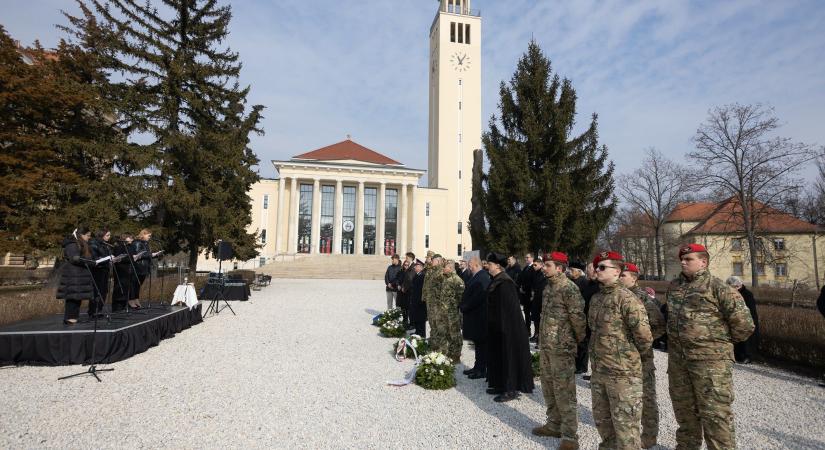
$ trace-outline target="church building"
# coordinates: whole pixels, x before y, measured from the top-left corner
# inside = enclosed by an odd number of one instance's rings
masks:
[[[258,260],[236,263],[239,268],[255,268],[273,261],[302,254],[402,255],[409,251],[421,256],[431,249],[449,258],[457,258],[472,249],[468,220],[471,204],[473,150],[481,148],[481,18],[478,12],[470,9],[470,0],[441,0],[430,29],[428,171],[411,168],[382,154],[379,149],[370,149],[350,139],[296,155],[288,160],[272,162],[279,176],[275,179],[265,179],[253,185],[249,193],[252,200],[252,222],[249,230],[259,233],[262,246]],[[215,260],[201,260],[198,267],[211,268]],[[428,176],[426,186],[418,185],[425,172]]]

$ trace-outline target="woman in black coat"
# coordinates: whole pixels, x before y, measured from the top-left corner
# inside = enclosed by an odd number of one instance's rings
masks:
[[[94,264],[90,247],[88,243],[91,238],[91,231],[86,227],[78,227],[73,234],[65,238],[63,242],[64,262],[62,268],[56,298],[65,300],[64,324],[71,325],[76,324],[79,317],[81,302],[85,300],[92,300],[95,294],[93,284],[92,273],[90,269]]]
[[[427,306],[422,300],[422,295],[424,280],[423,262],[416,260],[414,266],[415,275],[412,280],[411,289],[409,295],[409,320],[415,328],[415,333],[425,339],[426,337]]]
[[[126,310],[127,303],[133,307],[132,292],[138,284],[138,279],[133,269],[133,259],[126,255],[135,255],[135,248],[133,235],[129,233],[122,233],[120,241],[113,247],[113,255],[123,257],[119,261],[115,262],[114,269],[115,281],[113,285],[112,306],[112,312],[120,312]]]
[[[108,261],[96,266],[92,269],[96,292],[95,301],[89,301],[88,314],[91,316],[102,310],[109,292],[109,282],[111,263],[112,262]],[[109,242],[111,238],[111,234],[108,228],[104,227],[95,233],[95,237],[89,242],[93,259],[97,260],[112,255],[112,250]]]
[[[134,254],[133,252],[136,274],[137,275],[136,284],[132,288],[132,292],[129,301],[130,306],[135,309],[140,309],[141,305],[139,300],[141,287],[146,278],[150,275],[152,267],[152,259],[157,256],[159,252],[153,254],[149,245],[152,235],[151,229],[142,229],[139,233],[134,242]]]
[[[520,306],[518,290],[514,282],[504,271],[505,259],[503,255],[491,254],[487,257],[489,274],[493,277],[488,289],[488,333],[487,337],[489,354],[487,373],[489,388],[487,392],[491,394],[498,394],[493,401],[504,402],[518,398],[518,391],[529,393],[534,389],[532,362],[528,341],[529,337]]]

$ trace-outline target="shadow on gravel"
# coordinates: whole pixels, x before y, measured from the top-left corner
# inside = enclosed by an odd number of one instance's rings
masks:
[[[775,430],[763,428],[757,428],[758,431],[764,435],[775,440],[786,448],[825,449],[825,441],[808,438],[794,435]]]
[[[380,311],[369,308],[366,308],[364,311],[372,317],[383,313],[383,311]]]
[[[521,394],[519,399],[509,403],[497,403],[493,401],[493,396],[486,393],[487,384],[482,380],[468,380],[457,369],[457,384],[455,389],[475,404],[478,408],[537,444],[547,447],[551,445],[555,448],[560,443],[560,439],[536,436],[531,433],[532,428],[541,424],[537,423],[531,418],[512,407],[520,402],[535,400],[535,396],[541,396],[541,390],[537,387],[532,394]]]

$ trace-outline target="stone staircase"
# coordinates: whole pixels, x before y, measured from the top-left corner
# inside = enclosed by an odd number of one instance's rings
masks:
[[[381,255],[322,255],[291,256],[287,255],[281,260],[259,267],[255,272],[269,275],[276,278],[319,279],[351,279],[382,280],[387,267],[391,262],[390,257]]]

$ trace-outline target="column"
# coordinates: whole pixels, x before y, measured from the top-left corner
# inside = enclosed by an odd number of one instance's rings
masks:
[[[285,195],[285,180],[283,176],[280,176],[279,179],[277,211],[275,237],[275,254],[277,255],[281,250],[281,235],[285,232],[284,227],[283,218],[285,207],[284,203]]]
[[[417,247],[416,228],[415,229],[416,219],[416,209],[417,205],[416,201],[417,197],[417,185],[413,184],[411,187],[412,190],[410,210],[411,212],[412,231],[411,236],[411,244],[410,246],[413,252],[415,252]]]
[[[406,212],[407,204],[406,198],[407,192],[407,184],[402,184],[399,189],[398,202],[398,232],[396,249],[398,254],[403,257],[404,253],[408,252],[407,243],[407,210]]]
[[[335,186],[334,214],[333,231],[333,245],[332,254],[341,254],[342,224],[343,198],[342,185],[342,181],[338,179]]]
[[[363,254],[364,226],[364,184],[362,180],[358,182],[356,209],[355,217],[356,221],[355,226],[355,254],[359,255]]]
[[[298,211],[298,195],[297,178],[292,176],[290,184],[291,191],[290,200],[290,210],[288,232],[288,247],[285,253],[297,253],[297,233]]]
[[[313,182],[313,192],[311,212],[311,247],[310,254],[319,254],[320,230],[320,206],[321,202],[320,193],[320,181],[316,177]]]
[[[377,208],[378,210],[376,232],[376,255],[384,255],[385,241],[385,183],[381,181],[378,195]]]

